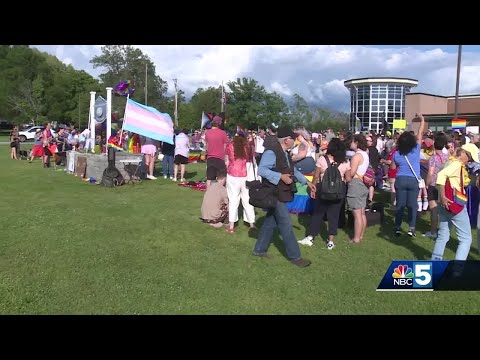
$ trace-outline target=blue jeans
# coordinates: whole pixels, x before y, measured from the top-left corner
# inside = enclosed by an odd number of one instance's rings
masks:
[[[470,221],[466,205],[461,212],[455,215],[448,211],[442,206],[438,206],[439,224],[439,228],[432,255],[432,260],[442,260],[446,245],[450,238],[450,228],[452,223],[454,225],[456,234],[459,242],[456,253],[455,260],[466,260],[469,253],[472,240],[472,237]]]
[[[260,230],[258,238],[254,248],[254,253],[266,253],[272,240],[273,234],[275,227],[279,227],[280,234],[285,245],[287,255],[290,260],[296,260],[301,258],[299,246],[295,235],[293,231],[291,219],[286,203],[278,201],[276,207],[267,211],[264,221]]]
[[[162,161],[162,170],[164,177],[165,175],[168,177],[173,177],[174,167],[174,156],[170,155],[164,155],[164,157]]]
[[[415,229],[416,223],[416,218],[418,206],[417,203],[417,199],[419,191],[418,181],[415,177],[403,176],[398,176],[395,181],[396,200],[395,223],[395,229],[400,229],[402,221],[403,216],[404,208],[407,207],[408,213],[408,223],[410,228]]]

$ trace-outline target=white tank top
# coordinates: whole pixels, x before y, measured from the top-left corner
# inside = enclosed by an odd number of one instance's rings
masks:
[[[356,153],[360,153],[363,157],[363,162],[362,164],[358,166],[357,173],[359,176],[363,176],[366,172],[367,169],[369,165],[369,158],[368,154],[364,151],[359,149],[359,150],[356,151]]]

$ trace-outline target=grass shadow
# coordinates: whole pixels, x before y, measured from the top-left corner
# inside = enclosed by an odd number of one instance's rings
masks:
[[[298,222],[303,226],[305,230],[304,237],[305,237],[311,234],[309,234],[309,230],[312,219],[312,215],[306,213],[302,214],[298,214]],[[325,216],[320,227],[320,233],[315,235],[317,244],[318,243],[320,238],[323,242],[327,243],[328,239],[327,222],[326,214]]]
[[[380,191],[375,193],[377,202],[382,202],[386,205],[391,205],[385,207],[385,211],[384,222],[377,234],[378,237],[384,239],[393,244],[404,247],[409,250],[416,259],[423,260],[430,260],[434,244],[433,238],[428,249],[413,242],[411,238],[404,231],[408,225],[407,220],[408,213],[405,207],[402,223],[402,233],[398,238],[394,233],[394,227],[395,211],[390,203],[390,192],[386,191]],[[416,225],[416,233],[417,237],[422,237],[422,234],[430,229],[430,214],[427,210],[422,212],[417,212]],[[455,253],[457,246],[457,241],[452,241],[452,236],[451,239],[447,244],[447,248]]]
[[[280,237],[278,228],[276,228],[273,233],[271,242],[269,246],[274,245],[280,253],[285,259],[289,260],[285,249],[285,245],[283,241]],[[260,230],[263,225],[264,219],[265,221],[266,212],[260,209],[256,209],[257,214],[256,214],[256,226],[258,230],[253,232],[248,231],[248,237],[257,240],[259,235]]]
[[[186,180],[191,179],[192,179],[197,176],[198,172],[196,171],[185,171],[184,176]]]

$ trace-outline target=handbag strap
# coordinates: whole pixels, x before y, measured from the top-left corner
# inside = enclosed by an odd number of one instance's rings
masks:
[[[404,156],[410,168],[417,180],[419,182],[421,181],[417,176],[414,170],[413,169],[413,168],[409,161],[407,156],[405,154]]]

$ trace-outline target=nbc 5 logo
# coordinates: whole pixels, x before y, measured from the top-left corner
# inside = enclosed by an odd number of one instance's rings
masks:
[[[392,274],[393,284],[397,287],[430,288],[432,287],[432,262],[410,262],[410,264],[402,264],[397,266]]]

